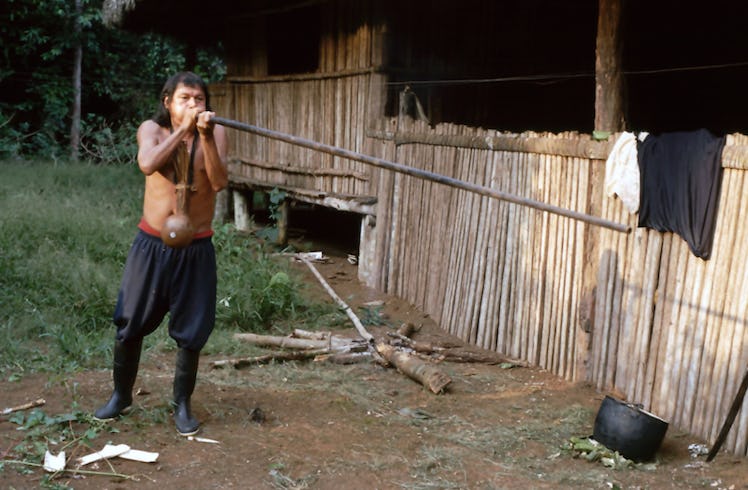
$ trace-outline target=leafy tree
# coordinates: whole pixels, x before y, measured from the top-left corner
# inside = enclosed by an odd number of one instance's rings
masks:
[[[80,42],[83,49],[82,123],[84,144],[89,150],[103,144],[117,146],[106,151],[89,151],[89,156],[99,157],[119,151],[131,152],[134,141],[134,125],[149,116],[155,107],[159,90],[167,76],[178,70],[192,69],[211,82],[219,79],[225,74],[219,52],[198,51],[198,66],[186,67],[186,45],[153,33],[138,34],[104,27],[101,17],[102,0],[82,0],[82,15],[75,15],[75,0],[4,0],[0,5],[0,94],[0,158],[37,155],[57,158],[67,154],[72,99],[73,48]]]

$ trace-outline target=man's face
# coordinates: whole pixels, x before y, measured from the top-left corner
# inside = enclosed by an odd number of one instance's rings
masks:
[[[200,87],[187,86],[181,83],[179,83],[171,98],[164,101],[164,103],[171,116],[173,123],[180,125],[186,113],[190,117],[194,117],[195,114],[206,110],[206,104],[205,95]]]

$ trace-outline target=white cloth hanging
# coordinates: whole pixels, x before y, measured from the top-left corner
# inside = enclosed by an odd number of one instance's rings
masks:
[[[606,161],[606,167],[604,187],[605,193],[610,197],[617,195],[621,200],[626,210],[632,214],[637,213],[639,209],[640,195],[640,172],[637,159],[637,149],[636,136],[630,132],[623,132],[616,141]]]

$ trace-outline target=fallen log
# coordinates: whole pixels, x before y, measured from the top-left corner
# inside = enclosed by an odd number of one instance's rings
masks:
[[[452,380],[449,376],[444,373],[435,366],[421,360],[410,354],[397,350],[394,346],[380,342],[375,345],[377,352],[387,361],[396,367],[399,371],[430,389],[435,394],[441,393]]]

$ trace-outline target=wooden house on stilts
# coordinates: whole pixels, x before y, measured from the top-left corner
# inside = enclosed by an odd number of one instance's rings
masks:
[[[124,26],[148,26],[189,39],[198,40],[154,19],[200,14],[202,31],[226,48],[226,81],[212,86],[215,111],[228,118],[371,156],[628,227],[629,233],[605,226],[248,133],[232,131],[230,154],[234,205],[243,212],[246,190],[282,190],[288,199],[360,215],[359,276],[368,285],[410,301],[432,316],[443,329],[479,346],[530,362],[569,380],[589,382],[602,391],[615,391],[673,424],[713,442],[748,364],[748,226],[741,217],[748,198],[748,99],[745,95],[748,65],[739,48],[746,46],[748,33],[739,23],[748,7],[721,0],[697,8],[670,1],[650,5],[642,0],[497,1],[269,0],[198,2],[108,0],[104,8],[124,16]],[[697,258],[679,235],[638,226],[637,216],[604,191],[606,160],[622,131],[662,133],[703,128],[727,137],[721,156],[722,180],[711,258]],[[725,447],[740,455],[748,454],[748,401],[744,401]]]

